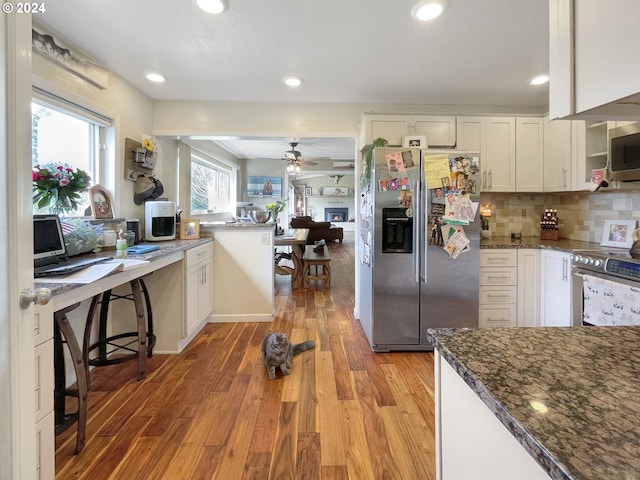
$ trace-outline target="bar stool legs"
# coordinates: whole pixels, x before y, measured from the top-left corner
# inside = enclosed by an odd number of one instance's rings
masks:
[[[56,312],[54,316],[54,366],[55,376],[54,403],[55,433],[60,434],[77,421],[77,437],[75,453],[77,454],[84,448],[86,436],[87,408],[87,398],[88,394],[87,381],[83,351],[80,347],[66,315],[70,311],[78,307],[81,303],[77,303],[71,306]],[[77,390],[67,389],[63,346],[66,342],[72,360],[77,380]],[[77,398],[77,412],[66,414],[66,396],[73,396]]]
[[[137,380],[145,379],[146,369],[146,358],[151,357],[156,338],[153,332],[153,320],[150,299],[146,285],[141,277],[130,282],[131,294],[123,295],[113,294],[111,290],[107,290],[103,294],[94,296],[89,310],[85,327],[83,349],[84,347],[87,382],[90,386],[89,366],[100,366],[116,364],[131,360],[137,359],[138,365]],[[109,303],[118,299],[133,300],[136,314],[136,330],[107,337],[107,326]],[[90,345],[92,326],[98,304],[100,305],[100,314],[98,340]],[[114,352],[121,351],[130,352],[121,356],[111,356]],[[135,339],[127,344],[117,341],[131,337]],[[94,350],[98,350],[96,358],[90,358],[89,353]]]

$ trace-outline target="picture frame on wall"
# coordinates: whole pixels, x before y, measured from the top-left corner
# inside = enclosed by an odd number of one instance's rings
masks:
[[[180,224],[180,239],[187,239],[185,240],[194,239],[199,239],[200,237],[199,233],[200,227],[199,222],[200,224],[200,219],[181,219]]]
[[[312,196],[313,192],[312,187],[308,186],[305,186],[304,191],[304,195],[307,196]]]
[[[403,137],[403,148],[427,148],[426,135],[409,135]]]
[[[602,239],[600,245],[605,246],[624,248],[629,249],[633,243],[633,233],[636,227],[636,220],[605,220],[604,225]]]
[[[97,184],[90,188],[89,193],[90,193],[91,209],[93,218],[98,219],[110,219],[114,218],[113,203],[109,192],[104,186]]]
[[[247,176],[247,192],[249,197],[264,197],[268,198],[275,197],[282,197],[282,177],[258,176]]]

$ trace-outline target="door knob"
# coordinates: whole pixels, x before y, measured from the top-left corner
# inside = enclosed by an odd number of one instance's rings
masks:
[[[20,293],[20,309],[27,309],[31,303],[39,305],[45,305],[50,301],[52,297],[52,291],[48,288],[39,288],[34,291],[27,289],[22,290]]]

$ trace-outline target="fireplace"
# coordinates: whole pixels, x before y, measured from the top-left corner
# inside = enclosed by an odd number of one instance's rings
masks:
[[[332,207],[334,208],[325,208],[324,213],[325,221],[332,222],[347,222],[348,218],[348,208],[338,208]]]

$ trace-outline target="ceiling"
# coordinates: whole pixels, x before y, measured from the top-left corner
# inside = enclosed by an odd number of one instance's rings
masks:
[[[548,4],[547,0],[448,0],[448,7],[440,18],[420,25],[409,15],[415,0],[228,0],[229,10],[218,16],[203,13],[192,0],[140,0],[133,2],[110,0],[57,0],[47,5],[46,13],[34,15],[34,22],[47,28],[154,99],[257,102],[309,102],[428,105],[480,105],[522,107],[545,107],[548,103],[548,86],[530,87],[529,80],[539,74],[548,73]],[[241,158],[281,158],[291,139],[281,138],[267,139],[251,138],[227,140],[223,146]],[[354,158],[354,140],[319,139],[299,139],[298,149],[306,157]],[[283,85],[282,78],[289,75],[303,76],[304,83],[294,90]],[[144,76],[151,71],[162,73],[168,80],[163,84],[152,84]]]

